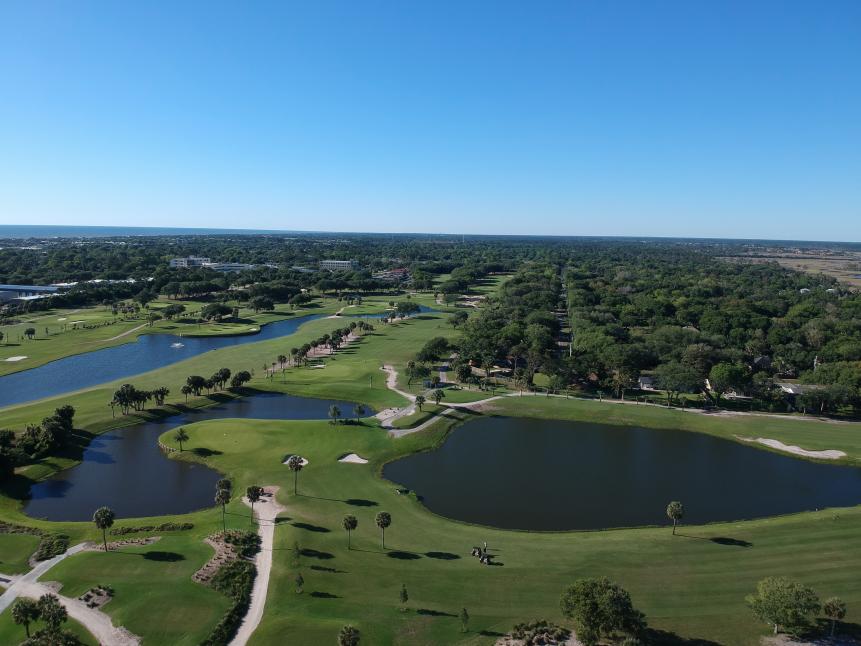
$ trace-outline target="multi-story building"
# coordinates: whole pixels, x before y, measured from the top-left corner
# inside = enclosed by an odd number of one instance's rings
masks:
[[[201,267],[211,263],[210,258],[189,256],[190,257],[178,258],[174,258],[169,261],[169,266],[172,268],[178,268]]]
[[[359,268],[357,261],[353,260],[330,260],[328,259],[319,261],[319,265],[320,269],[332,271],[353,271]]]

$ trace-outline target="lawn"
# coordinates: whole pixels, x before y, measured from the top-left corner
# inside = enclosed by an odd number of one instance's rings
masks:
[[[231,474],[241,487],[253,483],[281,485],[280,500],[287,505],[290,521],[278,527],[268,610],[252,644],[323,643],[332,640],[340,625],[351,622],[360,628],[369,644],[494,643],[494,634],[508,630],[515,621],[543,617],[559,621],[558,596],[567,584],[581,576],[608,575],[626,587],[653,627],[687,637],[729,644],[756,644],[766,628],[757,624],[744,605],[744,598],[764,576],[785,574],[799,578],[826,596],[841,595],[851,607],[849,621],[858,621],[861,592],[856,575],[861,565],[861,509],[835,510],[755,521],[686,527],[674,538],[667,527],[576,533],[544,533],[495,530],[443,519],[429,512],[411,496],[397,495],[394,485],[376,476],[386,460],[435,444],[446,435],[442,427],[393,441],[377,428],[318,422],[245,421],[241,428],[229,421],[206,422],[187,427],[191,444],[223,452],[211,459],[213,465]],[[288,452],[298,452],[310,461],[299,476],[299,496],[292,496],[292,476],[278,458]],[[470,548],[486,540],[504,565],[484,568],[468,555]],[[393,524],[386,533],[387,551],[382,551],[373,518],[380,509],[392,513]],[[349,512],[360,520],[349,552],[340,519]],[[356,452],[372,461],[368,465],[340,464],[336,459],[345,452]],[[471,632],[463,636],[456,615],[463,606],[470,610]],[[405,583],[410,593],[409,612],[399,612],[398,592]],[[292,581],[298,569],[305,578],[305,593],[297,595]],[[301,553],[298,568],[294,564],[294,544],[298,542]]]
[[[35,551],[39,543],[39,537],[32,534],[14,533],[2,533],[0,537],[0,574],[9,575],[24,573],[30,569],[28,562],[29,558]]]
[[[26,636],[23,626],[16,625],[13,621],[11,615],[11,610],[8,609],[0,615],[0,644],[9,645],[18,644],[24,641]],[[62,626],[73,633],[87,646],[99,646],[94,636],[85,628],[74,620],[70,619]],[[31,634],[45,626],[40,620],[30,625]]]
[[[208,560],[214,551],[196,535],[168,535],[148,547],[128,547],[108,553],[85,552],[65,560],[51,570],[44,578],[63,583],[62,593],[67,596],[79,596],[95,585],[105,584],[114,588],[115,596],[104,608],[115,624],[124,626],[135,634],[145,636],[147,643],[197,645],[208,635],[230,604],[230,600],[220,593],[191,579],[192,574]]]
[[[151,312],[158,313],[170,304],[183,304],[187,310],[185,316],[199,311],[206,304],[198,301],[175,301],[163,297],[151,303],[137,315],[121,315],[114,317],[109,307],[97,306],[75,309],[58,309],[23,316],[18,324],[0,327],[5,339],[0,345],[0,376],[35,367],[60,358],[135,341],[140,335],[164,333],[191,336],[225,336],[254,334],[263,325],[289,317],[312,313],[335,312],[341,305],[335,298],[318,299],[309,306],[294,310],[285,304],[279,304],[272,312],[256,312],[246,307],[240,307],[239,322],[228,321],[201,323],[192,318],[181,318],[173,320],[160,320],[149,326],[146,315]],[[36,330],[36,337],[31,341],[23,336],[24,330],[30,326]],[[27,357],[18,361],[6,361],[9,357]]]

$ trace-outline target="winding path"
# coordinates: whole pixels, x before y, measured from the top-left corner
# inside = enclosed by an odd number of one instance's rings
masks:
[[[272,563],[274,543],[274,533],[277,515],[286,509],[276,501],[277,486],[266,486],[264,490],[264,495],[260,502],[255,504],[255,510],[258,521],[258,533],[261,538],[261,549],[255,557],[257,572],[254,582],[248,611],[233,640],[230,642],[230,646],[244,646],[248,641],[260,623],[263,616],[267,595]],[[243,502],[250,507],[248,500],[243,497]]]
[[[69,556],[76,554],[89,548],[89,544],[83,543],[71,548],[59,555],[42,562],[25,574],[17,576],[3,576],[10,583],[0,598],[0,614],[4,611],[20,596],[37,599],[44,594],[55,594],[66,609],[70,617],[84,625],[102,646],[137,646],[141,640],[124,628],[114,626],[110,616],[98,609],[90,608],[82,601],[58,594],[53,588],[37,581],[54,566]]]
[[[98,341],[92,341],[89,343],[104,343],[114,341],[134,333],[148,325],[148,323],[144,323],[140,325],[130,329],[115,336],[110,338]]]

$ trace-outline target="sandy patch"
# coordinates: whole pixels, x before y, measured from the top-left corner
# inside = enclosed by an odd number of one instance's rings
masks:
[[[73,321],[69,323],[71,324],[77,324],[87,322],[84,320],[77,320],[79,321]]]
[[[310,365],[309,368],[316,369],[322,369],[326,367],[326,364],[313,364],[315,365]]]
[[[363,458],[357,454],[353,453],[350,453],[339,458],[338,462],[344,463],[359,464],[367,464],[368,460]]]
[[[65,317],[60,317],[62,318],[58,318],[57,321],[65,321],[68,319]]]
[[[26,356],[13,356],[6,359],[4,360],[7,362],[17,362],[29,358]]]
[[[301,458],[301,463],[303,467],[308,465],[309,461],[305,458]],[[286,465],[293,456],[294,455],[290,455],[286,456],[283,462]]]
[[[748,438],[736,436],[740,439],[746,442],[754,442],[785,452],[805,457],[809,457],[819,459],[840,459],[847,456],[845,452],[838,450],[807,450],[795,445],[787,445],[777,440],[766,438]]]

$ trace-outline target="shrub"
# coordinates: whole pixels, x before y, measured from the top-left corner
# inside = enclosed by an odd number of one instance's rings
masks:
[[[64,552],[68,549],[69,543],[69,536],[64,534],[47,534],[42,536],[38,547],[33,556],[34,560],[41,561],[47,560]]]
[[[244,558],[250,558],[260,551],[261,543],[261,539],[259,535],[253,532],[247,531],[231,530],[226,533],[224,537],[225,542],[234,546],[237,553]]]
[[[225,646],[232,640],[247,611],[250,601],[251,592],[256,574],[256,568],[253,563],[243,560],[235,560],[221,567],[212,578],[210,585],[215,589],[230,597],[234,602],[207,638],[202,641],[200,646]]]

